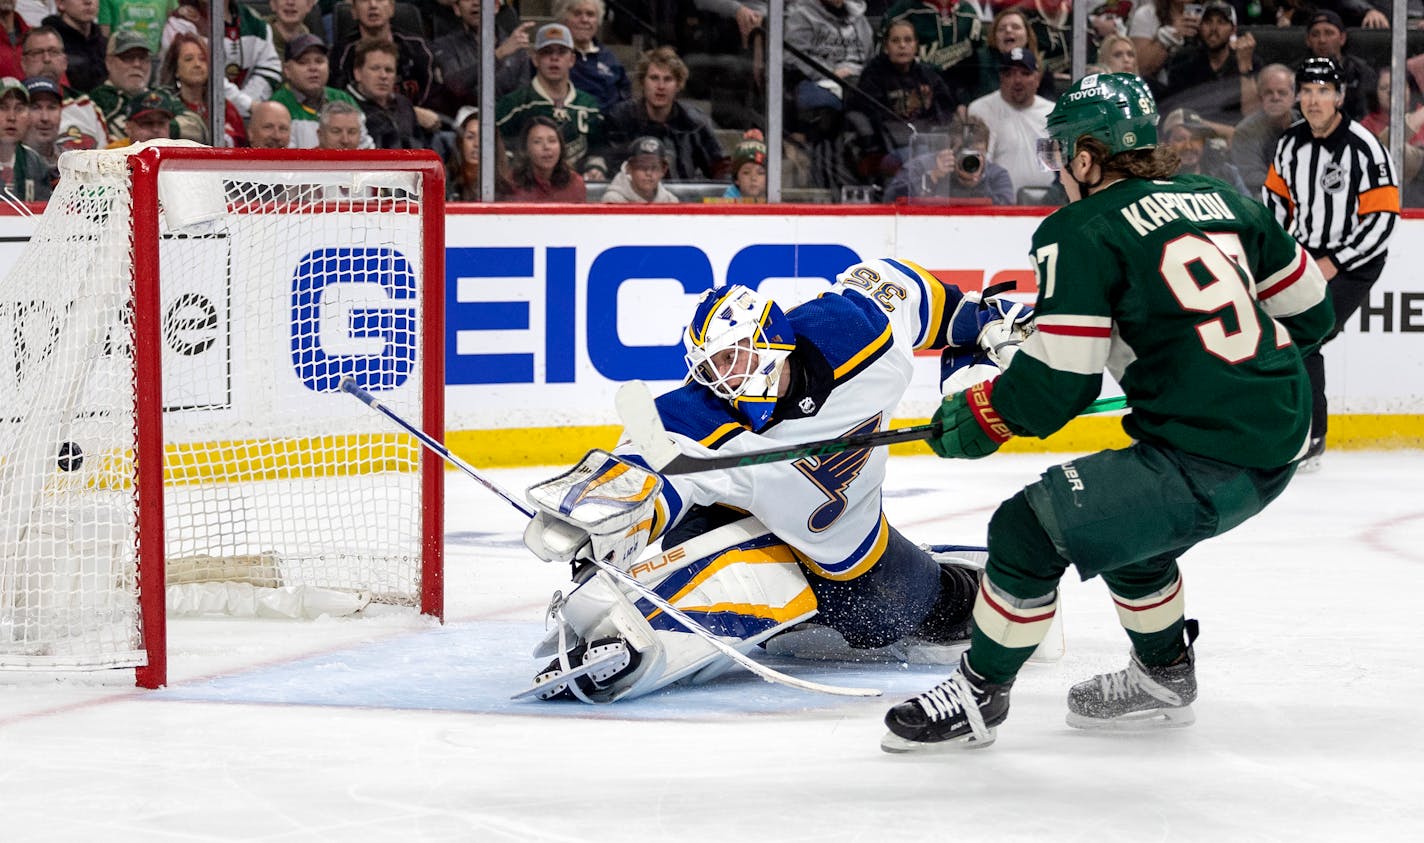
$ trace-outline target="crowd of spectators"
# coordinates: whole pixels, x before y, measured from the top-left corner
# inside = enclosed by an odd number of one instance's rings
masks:
[[[767,181],[766,3],[753,0],[225,0],[220,78],[212,81],[207,0],[0,0],[0,179],[20,199],[44,200],[53,186],[58,156],[66,150],[116,147],[159,136],[239,147],[435,149],[447,161],[449,199],[479,201],[482,164],[492,165],[497,199],[578,202],[765,201]],[[1073,39],[1071,0],[786,0],[781,185],[834,201],[1036,204],[1054,201],[1053,179],[1034,156],[1053,97],[1069,80]],[[1309,56],[1330,56],[1346,80],[1344,112],[1386,137],[1389,69],[1351,49],[1351,35],[1390,26],[1388,0],[1094,0],[1088,36],[1090,71],[1139,73],[1156,93],[1164,116],[1161,139],[1177,148],[1187,168],[1221,177],[1250,195],[1258,195],[1276,139],[1295,118],[1293,66]],[[494,37],[495,160],[480,160],[481,3],[497,3]],[[1410,61],[1406,198],[1424,161],[1424,62]],[[226,98],[220,138],[209,137],[209,90],[215,80]],[[1265,51],[1257,38],[1265,29],[1288,34],[1294,55]]]

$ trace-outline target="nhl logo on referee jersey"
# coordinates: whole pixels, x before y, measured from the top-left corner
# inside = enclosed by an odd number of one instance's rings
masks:
[[[1333,162],[1327,162],[1321,172],[1320,183],[1321,187],[1325,192],[1333,194],[1343,192],[1347,187],[1347,180],[1344,168]]]

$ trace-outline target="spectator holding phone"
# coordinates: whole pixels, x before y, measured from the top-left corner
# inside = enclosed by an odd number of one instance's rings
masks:
[[[1152,0],[1143,3],[1134,11],[1130,20],[1128,33],[1136,47],[1140,76],[1151,84],[1166,85],[1164,70],[1170,58],[1197,36],[1203,13],[1203,4],[1184,0]]]
[[[1216,134],[1228,140],[1237,122],[1259,108],[1255,74],[1264,64],[1254,53],[1255,39],[1250,33],[1237,35],[1236,9],[1226,0],[1209,0],[1203,5],[1196,43],[1175,53],[1166,70],[1167,84],[1161,98],[1164,110],[1187,106],[1195,110]]]

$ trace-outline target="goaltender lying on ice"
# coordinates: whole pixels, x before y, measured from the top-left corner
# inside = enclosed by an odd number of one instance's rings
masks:
[[[981,548],[916,546],[889,524],[880,506],[886,451],[862,447],[749,466],[663,475],[657,472],[678,455],[721,456],[883,431],[909,385],[916,349],[943,349],[941,383],[950,393],[997,374],[1025,335],[1031,314],[1022,304],[958,291],[911,262],[888,258],[857,263],[841,273],[827,294],[788,310],[751,289],[735,285],[705,292],[684,333],[689,382],[653,401],[642,384],[627,384],[618,396],[625,437],[613,453],[592,451],[575,468],[529,489],[528,499],[537,511],[525,532],[525,544],[542,559],[573,564],[573,585],[550,601],[551,630],[534,652],[545,665],[523,696],[602,702],[633,698],[679,681],[703,682],[727,670],[735,657],[763,645],[774,654],[854,660],[912,660],[948,664],[966,644],[985,551]],[[824,686],[831,693],[866,693]]]

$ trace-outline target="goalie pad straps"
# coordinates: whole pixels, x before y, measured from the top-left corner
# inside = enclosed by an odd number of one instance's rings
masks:
[[[989,380],[974,385],[965,391],[968,409],[978,425],[993,442],[1000,445],[1015,435],[991,404],[991,396],[995,380]]]

